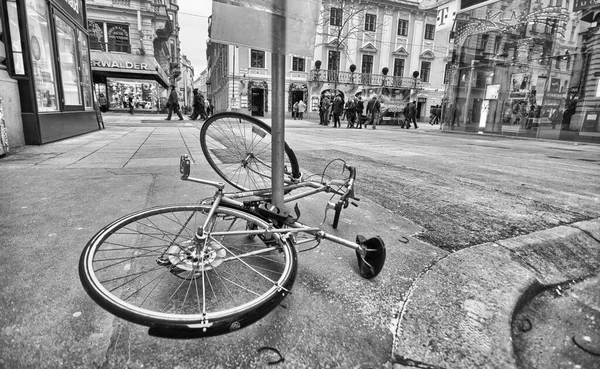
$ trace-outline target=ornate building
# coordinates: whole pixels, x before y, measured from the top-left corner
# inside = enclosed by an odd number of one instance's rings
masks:
[[[165,107],[169,85],[181,85],[178,89],[182,102],[186,100],[183,95],[185,91],[181,78],[181,66],[179,40],[178,12],[179,8],[176,0],[87,0],[88,19],[87,24],[90,37],[91,63],[95,92],[103,110],[126,109],[129,97],[133,97],[135,110],[159,111]]]
[[[389,112],[398,111],[410,98],[418,102],[420,116],[428,116],[428,107],[440,103],[443,91],[442,73],[444,69],[443,57],[447,54],[446,47],[438,45],[435,36],[436,10],[418,10],[418,1],[401,1],[383,0],[375,1],[325,0],[322,6],[313,59],[286,56],[285,84],[287,111],[291,114],[292,104],[301,99],[305,101],[309,113],[317,111],[321,95],[336,91],[345,99],[351,96],[368,96],[373,93],[386,95],[385,104]],[[270,116],[271,94],[271,58],[270,53],[245,47],[220,44],[209,42],[207,53],[211,94],[216,111],[237,110],[260,116]],[[419,72],[419,78],[413,78],[413,72]]]

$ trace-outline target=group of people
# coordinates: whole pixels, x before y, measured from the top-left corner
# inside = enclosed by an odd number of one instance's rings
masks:
[[[417,119],[417,108],[416,101],[413,100],[413,101],[409,103],[404,107],[403,111],[404,119],[400,124],[401,128],[403,128],[410,129],[411,125],[411,123],[413,124],[415,129],[418,129],[416,117]]]
[[[373,95],[371,99],[366,104],[361,97],[350,97],[345,103],[340,95],[336,95],[331,102],[330,95],[324,95],[321,99],[319,108],[320,124],[327,126],[333,119],[333,128],[341,127],[341,121],[347,119],[347,124],[346,128],[351,128],[362,129],[364,124],[365,129],[370,123],[373,130],[379,123],[381,109],[381,104],[377,96]]]
[[[432,107],[431,108],[430,125],[433,125],[440,124],[441,117],[442,113],[442,108],[439,104]]]
[[[306,110],[306,105],[303,100],[299,100],[294,103],[292,107],[292,115],[294,120],[298,119],[303,120],[303,115]]]
[[[197,88],[193,90],[193,96],[194,94],[192,105],[193,109],[192,114],[188,117],[192,120],[196,120],[199,116],[203,120],[207,119],[212,113],[212,107],[209,102],[207,103],[204,98],[201,92]],[[179,102],[179,97],[175,86],[171,84],[171,91],[167,102],[168,116],[165,120],[171,120],[172,113],[175,112],[178,116],[180,120],[184,120],[180,107]]]

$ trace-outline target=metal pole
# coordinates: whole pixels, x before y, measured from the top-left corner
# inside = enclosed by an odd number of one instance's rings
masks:
[[[271,57],[272,79],[272,125],[271,127],[272,135],[272,204],[284,210],[284,170],[285,122],[285,58],[286,22],[285,17],[274,15],[272,17],[273,22],[272,28],[273,51]],[[285,2],[282,2],[283,12],[285,15]]]
[[[283,191],[284,183],[284,156],[285,134],[284,124],[285,114],[284,105],[285,107],[285,56],[281,54],[272,52],[272,94],[273,106],[272,117],[272,203],[278,207],[283,208],[284,204],[284,195]]]

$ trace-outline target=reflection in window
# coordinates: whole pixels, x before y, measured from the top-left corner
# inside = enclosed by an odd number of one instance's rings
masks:
[[[89,55],[87,36],[82,32],[78,32],[79,47],[79,51],[81,59],[81,77],[84,99],[84,105],[87,109],[93,107],[93,102],[91,87],[91,75]]]
[[[55,15],[57,45],[60,58],[60,69],[62,77],[62,83],[65,105],[82,105],[81,96],[79,72],[79,68],[77,56],[77,40],[74,29],[59,17]]]
[[[56,82],[54,72],[54,60],[51,47],[52,43],[50,30],[48,26],[48,9],[46,0],[27,0],[27,10],[28,26],[31,48],[31,52],[33,75],[35,82],[37,105],[39,111],[54,111],[58,110],[56,98]]]
[[[21,44],[21,37],[19,27],[19,19],[17,10],[17,6],[15,0],[9,0],[7,4],[9,23],[10,34],[11,40],[11,46],[13,58],[13,69],[14,73],[20,75],[24,75],[25,73],[23,58],[23,52]]]

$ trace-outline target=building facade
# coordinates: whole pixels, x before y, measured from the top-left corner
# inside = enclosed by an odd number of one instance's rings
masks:
[[[420,116],[425,117],[430,106],[441,103],[444,85],[441,77],[444,67],[443,58],[446,54],[446,48],[436,46],[435,33],[436,10],[418,10],[418,1],[374,1],[324,0],[322,6],[313,59],[286,56],[285,89],[287,110],[290,117],[293,103],[301,99],[306,103],[309,116],[318,117],[319,100],[324,94],[335,93],[346,99],[351,96],[360,96],[366,99],[373,94],[384,95],[385,109],[391,113],[399,112],[409,99],[417,101]],[[241,111],[257,116],[270,116],[271,106],[271,55],[267,52],[246,47],[220,44],[209,42],[207,53],[210,93],[216,111],[228,110]],[[413,72],[419,72],[419,78],[413,78]]]
[[[98,122],[94,109],[87,28],[86,5],[84,0],[6,0],[0,6],[1,23],[4,40],[3,53],[6,57],[2,74],[2,98],[3,110],[8,113],[7,125],[8,135],[14,144],[42,144],[98,129]],[[3,96],[9,90],[12,96]]]
[[[176,85],[181,73],[177,14],[179,9],[176,0],[87,0],[88,17],[87,26],[90,37],[90,58],[95,94],[102,111],[128,109],[130,96],[135,110],[153,112],[164,110],[170,85]]]
[[[600,59],[597,51],[599,43],[598,18],[599,5],[586,5],[586,1],[552,0],[501,0],[494,2],[473,1],[470,9],[458,10],[454,30],[444,36],[453,47],[449,55],[444,100],[443,129],[563,140],[599,142],[600,130],[598,126],[600,91]]]

